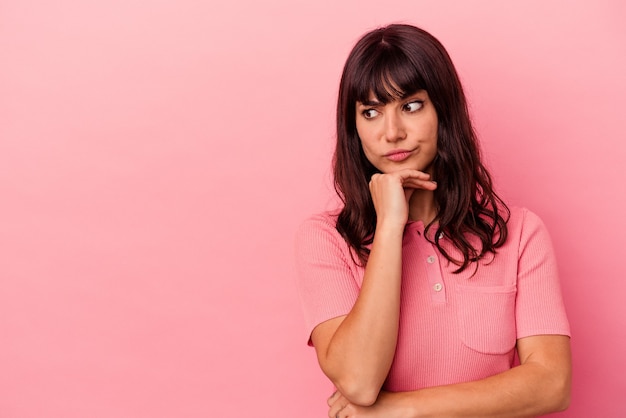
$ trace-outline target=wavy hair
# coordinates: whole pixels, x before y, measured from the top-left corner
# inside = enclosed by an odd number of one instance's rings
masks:
[[[461,272],[488,253],[493,253],[506,242],[509,209],[494,190],[490,175],[481,161],[478,143],[470,118],[464,93],[458,76],[450,57],[441,43],[426,31],[410,25],[394,24],[368,32],[354,46],[344,66],[339,89],[337,109],[337,141],[333,161],[335,190],[344,204],[338,217],[336,228],[353,250],[362,265],[366,264],[376,225],[376,215],[368,184],[372,175],[379,171],[366,159],[356,128],[356,103],[368,101],[372,93],[383,105],[421,90],[426,90],[438,116],[437,154],[433,162],[433,179],[437,180],[437,189],[433,192],[438,214],[426,227],[426,236],[449,261],[459,266],[455,273]],[[440,244],[441,232],[458,250],[461,256],[454,256]],[[474,246],[472,236],[477,237],[481,244]],[[428,233],[434,226],[435,234]]]

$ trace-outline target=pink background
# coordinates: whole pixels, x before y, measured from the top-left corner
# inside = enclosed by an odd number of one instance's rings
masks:
[[[448,48],[465,83],[486,157],[503,195],[511,204],[529,206],[547,222],[556,247],[573,335],[575,376],[572,407],[563,417],[626,417],[626,310],[625,223],[626,133],[624,126],[626,87],[626,9],[622,1],[310,1],[276,0],[235,2],[178,0],[0,1],[0,417],[324,417],[330,388],[315,363],[313,350],[307,347],[293,277],[293,232],[305,216],[333,205],[330,171],[335,96],[342,63],[360,33],[393,20],[417,24],[434,33]]]

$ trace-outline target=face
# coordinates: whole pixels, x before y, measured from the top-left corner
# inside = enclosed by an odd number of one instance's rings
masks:
[[[367,103],[356,102],[356,127],[365,155],[374,166],[383,173],[388,173],[408,168],[430,173],[431,165],[437,153],[437,134],[438,120],[436,111],[425,90],[421,90],[410,96],[384,104],[377,101],[372,95]]]

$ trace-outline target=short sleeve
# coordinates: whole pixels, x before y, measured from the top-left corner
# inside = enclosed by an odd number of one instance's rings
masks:
[[[330,217],[319,215],[305,221],[300,227],[296,235],[295,246],[295,255],[297,275],[297,285],[303,309],[308,342],[311,346],[310,335],[314,328],[321,323],[330,319],[348,314],[354,305],[360,290],[354,266],[346,243],[336,229]]]
[[[517,338],[538,335],[565,335],[570,336],[570,329],[562,297],[559,280],[556,260],[550,237],[544,224],[534,213],[524,210],[519,248],[516,310]]]

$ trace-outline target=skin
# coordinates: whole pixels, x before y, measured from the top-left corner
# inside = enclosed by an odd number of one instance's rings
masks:
[[[356,126],[366,157],[382,173],[373,175],[369,185],[377,216],[376,230],[359,297],[349,315],[332,319],[316,326],[311,336],[322,369],[338,390],[328,399],[329,417],[409,418],[418,417],[495,417],[534,416],[564,409],[568,406],[571,381],[571,360],[569,338],[564,336],[536,336],[519,339],[517,345],[521,365],[503,373],[478,381],[400,393],[380,392],[391,366],[397,342],[402,264],[402,237],[407,220],[420,220],[427,224],[437,216],[433,193],[437,184],[430,179],[431,166],[437,151],[437,114],[425,90],[419,92],[383,105],[373,97],[366,103],[356,103]],[[388,156],[390,151],[401,149],[411,152],[403,161],[395,161]]]
[[[371,97],[368,103],[356,103],[356,126],[366,158],[384,174],[373,176],[370,188],[374,187],[375,194],[384,182],[387,174],[398,173],[401,184],[405,191],[406,203],[400,199],[392,200],[382,198],[374,199],[378,219],[387,219],[387,203],[394,203],[400,207],[392,208],[391,219],[406,225],[406,210],[410,211],[410,220],[421,220],[428,224],[435,216],[436,211],[432,192],[436,186],[416,180],[423,180],[425,177],[417,172],[431,174],[431,165],[437,153],[437,134],[438,120],[436,111],[430,100],[426,91],[422,90],[399,100],[383,105],[378,102],[375,97]],[[397,162],[386,156],[389,152],[400,149],[411,151],[410,156],[403,161]],[[395,215],[400,215],[396,220]],[[382,186],[386,191],[387,187]]]

